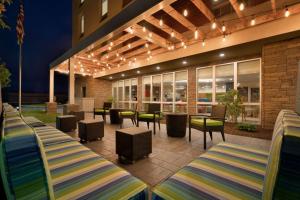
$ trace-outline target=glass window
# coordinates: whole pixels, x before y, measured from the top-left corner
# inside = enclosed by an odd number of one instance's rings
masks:
[[[163,77],[163,102],[173,102],[173,73],[168,73],[170,74],[164,74]]]
[[[260,60],[250,60],[252,61],[240,62],[237,64],[238,68],[237,69],[238,74],[237,77],[237,87],[240,94],[244,103],[255,103],[260,102]]]
[[[211,114],[212,106],[213,105],[204,105],[201,104],[197,105],[197,112],[200,114],[206,115],[210,115]]]
[[[102,16],[103,16],[107,14],[108,12],[108,0],[102,0],[102,14],[101,12]]]
[[[181,72],[176,72],[175,75],[175,101],[178,102],[187,102],[187,71],[183,71]]]
[[[85,23],[85,19],[83,14],[81,17],[81,26],[80,33],[83,34],[84,34]]]
[[[124,81],[119,81],[118,84],[118,101],[123,101],[124,99],[123,100],[123,95]]]
[[[187,113],[187,104],[175,104],[175,112],[178,113]]]
[[[232,64],[217,66],[216,67],[215,75],[216,79],[215,81],[216,85],[216,89],[215,87],[216,93],[216,101],[219,101],[219,98],[225,95],[225,93],[233,89],[234,89],[234,67],[233,62]]]
[[[131,101],[137,101],[137,79],[132,79],[131,82]]]
[[[197,101],[200,102],[212,102],[212,90],[213,78],[213,74],[212,67],[207,67],[209,68],[202,68],[198,69],[197,74],[197,80],[198,84],[197,89]]]
[[[151,78],[149,77],[144,77],[143,80],[143,101],[150,101],[150,93],[151,91],[150,92],[151,88],[150,90],[151,86]]]
[[[160,101],[161,93],[161,75],[155,75],[157,76],[152,76],[152,101],[160,102],[158,101]]]
[[[125,101],[130,101],[130,92],[131,80],[125,80]]]
[[[173,112],[173,103],[165,103],[167,104],[163,104],[163,112]]]

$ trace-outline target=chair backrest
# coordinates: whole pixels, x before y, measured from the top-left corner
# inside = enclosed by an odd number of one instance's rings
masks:
[[[112,106],[112,102],[104,102],[103,105],[103,109],[110,109]]]
[[[160,107],[161,109],[160,104],[152,104],[150,103],[148,107],[148,112],[146,113],[153,114],[156,112],[160,112],[161,111]]]
[[[212,108],[211,117],[213,117],[225,119],[226,111],[226,106],[224,105],[213,105]]]

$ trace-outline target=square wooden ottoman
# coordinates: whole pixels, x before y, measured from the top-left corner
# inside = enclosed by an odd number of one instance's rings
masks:
[[[81,142],[84,141],[89,141],[93,140],[102,139],[104,136],[104,121],[102,120],[98,120],[92,119],[90,120],[81,120],[78,125],[79,131],[78,129],[78,134]]]
[[[77,124],[76,117],[75,115],[63,115],[61,116],[57,116],[56,119],[56,127],[57,129],[62,131],[65,132],[69,132],[76,129],[77,128]]]
[[[152,132],[153,131],[142,128],[136,127],[129,127],[131,128],[126,128],[117,130],[116,133],[116,153],[117,155],[118,153],[119,161],[125,163],[128,161],[132,163],[136,160],[144,157],[149,155],[152,151]]]

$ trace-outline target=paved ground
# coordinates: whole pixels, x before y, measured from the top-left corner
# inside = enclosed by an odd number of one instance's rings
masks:
[[[97,141],[86,143],[85,145],[97,153],[128,171],[148,184],[152,187],[164,180],[173,174],[201,154],[205,152],[203,148],[203,136],[201,132],[194,130],[192,132],[192,142],[188,142],[188,136],[184,138],[171,138],[167,136],[165,125],[162,125],[161,130],[156,132],[156,135],[153,135],[152,140],[153,145],[152,154],[147,158],[138,161],[133,164],[124,165],[119,163],[115,151],[115,130],[120,128],[115,125],[110,125],[108,117],[107,116],[108,121],[105,125],[105,135],[102,141]],[[226,134],[226,141],[232,143],[255,147],[261,149],[268,150],[271,142],[267,140],[245,137]],[[222,141],[221,134],[216,132],[217,133],[213,133],[213,143],[208,136],[208,140],[207,146],[208,148]],[[125,120],[124,127],[129,127],[133,125],[130,120]],[[68,133],[73,137],[77,138],[77,133]],[[146,123],[140,123],[140,126],[146,128]],[[86,118],[91,118],[91,115],[87,114]]]

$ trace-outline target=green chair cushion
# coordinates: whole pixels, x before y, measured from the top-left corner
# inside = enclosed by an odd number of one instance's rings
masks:
[[[104,113],[109,113],[109,110],[99,109],[95,109],[95,112],[103,113],[106,112]]]
[[[128,116],[135,115],[135,112],[131,111],[124,111],[119,113],[121,114],[119,115]]]
[[[144,119],[153,119],[154,115],[155,114],[139,114],[139,118]],[[155,118],[160,118],[160,116],[161,115],[157,114],[156,113]]]
[[[206,126],[223,126],[223,122],[221,121],[209,119],[206,119]],[[204,119],[192,119],[191,122],[192,125],[199,126],[204,126]]]

